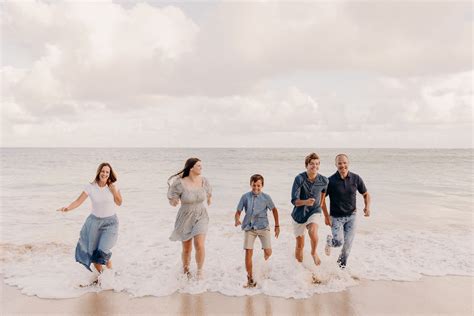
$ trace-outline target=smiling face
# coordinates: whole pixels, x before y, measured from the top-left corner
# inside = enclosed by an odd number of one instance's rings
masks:
[[[261,193],[263,188],[263,184],[261,180],[258,180],[251,183],[252,192],[257,195]]]
[[[335,160],[335,164],[337,169],[340,174],[344,176],[347,175],[347,174],[349,170],[349,161],[347,156],[345,155],[338,155]]]
[[[100,182],[105,183],[106,183],[110,176],[110,167],[108,166],[103,166],[101,170],[100,169],[99,178]]]
[[[307,165],[306,164],[307,173],[313,175],[317,174],[317,173],[319,170],[320,164],[320,160],[318,159],[311,159]]]
[[[202,165],[201,161],[197,161],[194,165],[190,170],[190,174],[191,172],[194,176],[201,175],[202,171]]]

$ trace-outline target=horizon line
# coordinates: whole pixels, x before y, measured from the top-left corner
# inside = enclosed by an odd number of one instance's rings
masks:
[[[165,147],[157,146],[159,147],[147,146],[141,147],[137,146],[133,146],[125,147],[127,146],[113,147],[85,146],[56,146],[58,147],[46,146],[0,146],[0,149],[313,149],[317,148],[322,149],[425,149],[474,149],[474,147],[316,147],[318,146],[312,147],[195,147],[197,146],[189,147]]]

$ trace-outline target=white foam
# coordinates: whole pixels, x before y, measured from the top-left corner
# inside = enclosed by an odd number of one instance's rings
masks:
[[[52,243],[20,245],[2,244],[3,273],[7,284],[20,287],[24,294],[48,298],[62,298],[79,296],[85,293],[109,289],[126,292],[133,296],[165,296],[175,292],[195,294],[210,291],[232,296],[263,294],[287,298],[305,298],[317,293],[337,292],[357,284],[353,277],[374,280],[399,280],[410,281],[419,279],[423,275],[462,275],[473,276],[472,249],[469,245],[469,235],[459,233],[447,235],[424,231],[377,231],[369,233],[360,232],[356,235],[347,270],[340,270],[335,263],[339,250],[334,248],[330,257],[323,255],[323,246],[318,247],[322,263],[320,267],[314,267],[307,244],[304,261],[301,265],[293,259],[294,236],[284,231],[278,240],[273,239],[273,256],[265,263],[257,240],[254,252],[254,271],[258,286],[253,289],[244,289],[246,276],[242,246],[242,234],[231,227],[211,227],[208,235],[206,260],[203,280],[185,278],[181,272],[180,253],[180,244],[167,241],[165,233],[161,233],[162,243],[143,239],[128,242],[127,232],[123,232],[119,243],[114,250],[114,271],[104,287],[79,288],[80,284],[90,283],[91,273],[73,261],[74,244],[69,245]],[[316,286],[311,283],[313,272],[323,283]],[[324,235],[329,230],[322,228],[320,235]],[[195,274],[196,270],[194,262],[190,271]]]

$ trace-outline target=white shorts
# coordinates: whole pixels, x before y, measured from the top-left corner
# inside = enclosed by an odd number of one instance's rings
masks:
[[[306,230],[308,225],[312,223],[319,224],[320,220],[321,222],[322,214],[320,213],[316,213],[312,215],[311,215],[305,223],[300,224],[293,220],[293,229],[295,237],[303,236],[305,232],[305,228]]]

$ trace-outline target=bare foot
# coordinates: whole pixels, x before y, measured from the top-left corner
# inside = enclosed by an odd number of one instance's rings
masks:
[[[196,279],[198,280],[202,280],[204,278],[203,271],[202,269],[198,269],[196,275]]]
[[[316,252],[314,255],[312,255],[315,265],[317,265],[317,266],[321,264],[321,261],[318,255],[317,254]]]
[[[327,243],[325,247],[325,252],[326,256],[330,256],[331,253],[331,249],[329,245]]]
[[[321,284],[322,282],[314,273],[312,276],[312,283],[315,284]]]
[[[190,273],[189,267],[183,267],[183,273],[188,280],[190,280],[192,276],[191,271]]]
[[[82,288],[93,286],[97,286],[99,285],[99,281],[97,277],[96,279],[91,282],[88,284],[80,284],[79,287]]]
[[[325,252],[326,256],[330,256],[331,252],[330,241],[332,240],[332,236],[330,235],[327,236],[327,241],[325,247]]]
[[[247,276],[247,284],[243,286],[245,287],[243,288],[254,288],[257,284],[253,279],[252,277]]]

